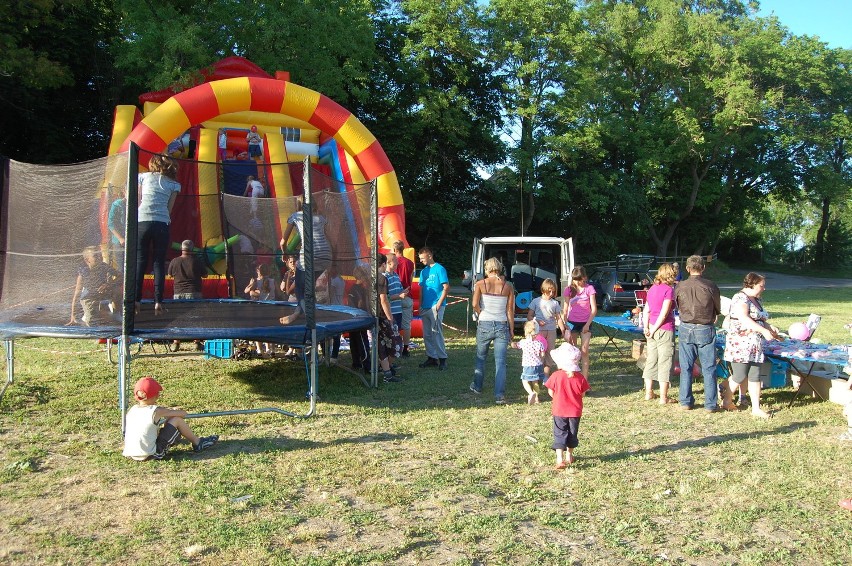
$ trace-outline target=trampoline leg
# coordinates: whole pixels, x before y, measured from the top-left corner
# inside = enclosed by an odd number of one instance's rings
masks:
[[[188,414],[183,418],[187,419],[239,415],[255,414],[267,412],[272,412],[291,417],[298,418],[306,418],[310,417],[315,413],[317,397],[318,369],[316,330],[312,329],[312,338],[310,351],[306,354],[309,365],[309,390],[308,395],[310,400],[310,404],[308,412],[304,414],[296,414],[276,407],[272,407],[253,409],[240,409],[221,411],[209,411]]]
[[[129,362],[129,351],[128,338],[125,334],[118,338],[118,395],[122,437],[123,439],[126,427],[126,416],[127,404],[126,393],[127,373]]]
[[[14,341],[10,340],[6,340],[4,343],[6,354],[6,359],[7,379],[0,392],[0,402],[2,399],[8,386],[12,384],[14,380]]]
[[[310,380],[309,403],[309,408],[308,413],[304,416],[308,417],[314,414],[316,406],[317,391],[318,383],[317,336],[315,327],[311,331],[311,339],[314,346],[311,348],[310,357]],[[326,352],[330,352],[328,346],[326,345]]]

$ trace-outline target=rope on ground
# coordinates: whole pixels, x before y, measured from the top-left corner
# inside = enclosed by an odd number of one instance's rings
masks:
[[[449,308],[450,306],[462,303],[468,303],[468,297],[457,296],[447,295],[447,303],[445,308]],[[470,331],[467,329],[463,329],[455,327],[442,321],[442,325],[457,332],[467,335]],[[467,314],[465,318],[467,321]]]
[[[91,350],[71,352],[71,351],[56,350],[31,346],[16,342],[15,347],[17,349],[25,349],[45,353],[61,355],[74,355],[78,356],[94,354],[102,355],[106,351],[102,348]]]

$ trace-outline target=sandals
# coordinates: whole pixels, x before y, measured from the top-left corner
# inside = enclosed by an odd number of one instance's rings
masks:
[[[741,410],[739,406],[735,404],[732,403],[731,405],[722,405],[721,408],[725,411],[727,411],[736,412]]]
[[[568,462],[564,461],[557,464],[556,463],[555,469],[558,470],[563,470],[567,468],[568,464]]]
[[[852,511],[852,498],[849,499],[839,500],[839,506],[842,508]]]
[[[646,401],[649,401],[657,398],[659,396],[655,393],[651,392],[650,394],[646,393],[645,398]]]
[[[661,398],[659,402],[660,405],[673,404],[677,403],[678,401],[674,399],[667,397],[663,398]]]

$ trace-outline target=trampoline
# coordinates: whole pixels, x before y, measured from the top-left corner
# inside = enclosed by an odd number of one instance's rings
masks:
[[[251,301],[237,299],[181,300],[164,302],[165,312],[155,317],[151,302],[145,302],[139,314],[135,315],[135,326],[131,336],[147,340],[237,339],[299,345],[310,343],[310,331],[306,325],[306,316],[301,313],[293,324],[284,325],[279,322],[280,318],[293,312],[296,307],[295,303],[275,301]],[[31,308],[17,312],[4,311],[0,316],[0,339],[7,340],[26,337],[84,338],[113,338],[122,335],[121,319],[116,317],[114,325],[91,326],[65,326],[68,307],[61,312],[51,312],[48,308],[36,305]],[[316,305],[315,315],[316,337],[319,342],[343,333],[372,326],[374,317],[364,311],[342,305]]]
[[[211,273],[227,277],[233,288],[241,289],[256,265],[264,262],[275,268],[284,263],[277,246],[290,216],[299,211],[304,219],[304,240],[288,244],[300,254],[304,268],[304,298],[299,302],[280,300],[256,301],[235,297],[223,299],[165,300],[165,311],[155,317],[152,302],[141,298],[141,308],[136,312],[137,175],[140,150],[134,145],[128,153],[86,163],[63,166],[40,166],[4,161],[0,189],[0,338],[6,346],[7,381],[0,392],[0,399],[14,379],[14,340],[23,338],[42,337],[85,339],[97,338],[118,339],[118,393],[123,433],[131,360],[129,344],[133,340],[189,340],[236,339],[313,347],[330,338],[354,330],[377,327],[375,314],[340,304],[317,304],[315,289],[313,218],[322,217],[321,225],[333,256],[322,258],[343,277],[350,277],[357,265],[369,265],[376,274],[376,183],[344,186],[313,167],[308,160],[287,167],[302,166],[301,187],[292,187],[291,196],[256,199],[225,194],[199,195],[193,187],[220,178],[219,164],[179,160],[182,188],[171,217],[196,219],[170,228],[172,242],[192,238]],[[76,299],[83,271],[81,257],[96,249],[99,269],[108,269],[117,293],[110,299],[85,287],[80,297],[87,297],[86,322],[70,317],[72,294]],[[195,413],[190,418],[271,411],[295,417],[309,417],[315,412],[317,393],[317,347],[309,348],[309,410],[299,415],[275,407]],[[125,247],[119,250],[110,238],[105,213],[126,194]],[[279,319],[294,312],[298,305],[301,314],[288,326]],[[374,344],[371,386],[377,386],[376,351]],[[219,237],[203,239],[218,227]],[[357,223],[353,221],[353,210],[361,212]],[[370,229],[366,235],[357,231],[365,226]],[[375,297],[375,279],[370,283]]]

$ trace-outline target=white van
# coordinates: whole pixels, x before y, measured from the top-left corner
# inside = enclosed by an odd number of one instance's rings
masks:
[[[471,290],[475,282],[484,278],[484,261],[491,257],[499,257],[505,267],[507,280],[513,283],[516,294],[516,303],[515,326],[522,325],[526,321],[527,307],[532,299],[540,294],[541,283],[547,278],[554,279],[560,292],[557,298],[561,297],[562,291],[570,282],[570,275],[574,265],[573,240],[554,237],[514,237],[488,237],[474,240],[473,245],[471,270],[465,272],[464,284]]]

